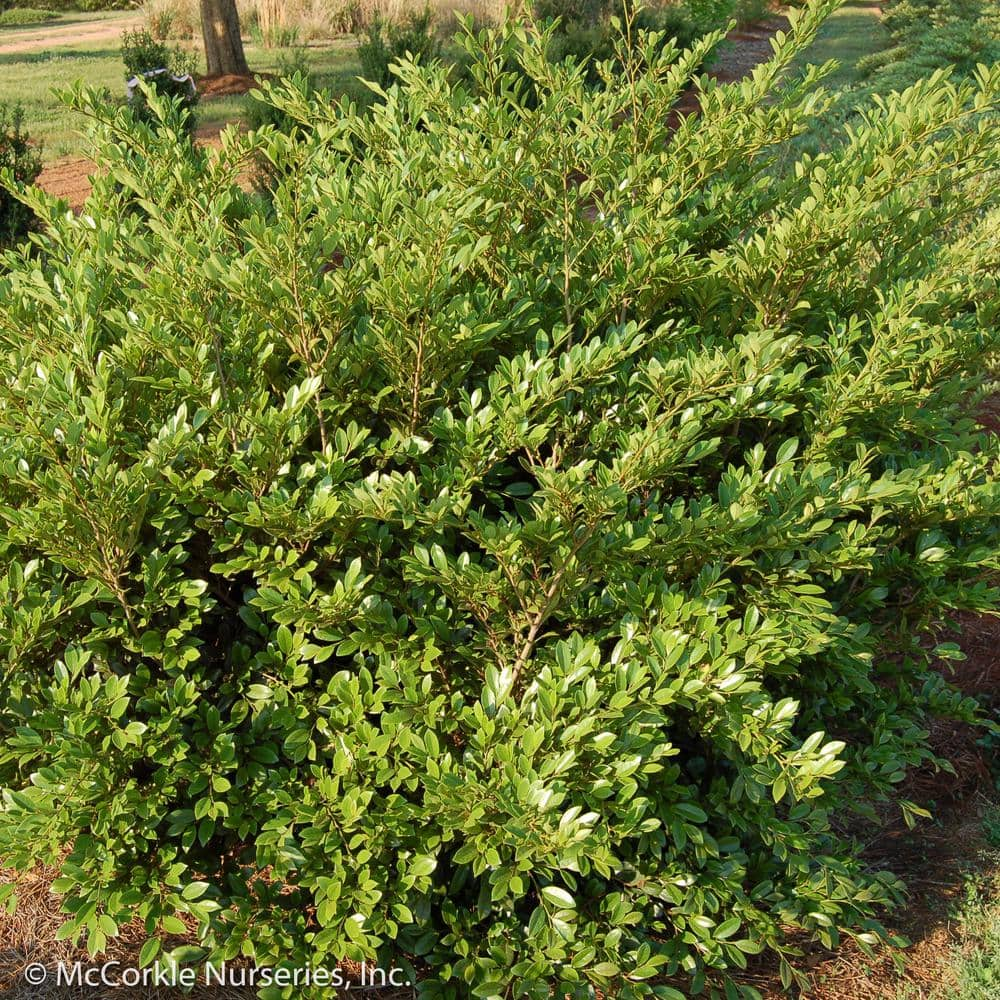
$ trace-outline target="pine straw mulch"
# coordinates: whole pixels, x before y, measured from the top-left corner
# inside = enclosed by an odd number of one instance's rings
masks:
[[[888,1000],[904,994],[910,1000],[937,1000],[948,983],[948,958],[960,940],[953,917],[970,878],[986,881],[998,863],[995,850],[991,854],[984,837],[983,816],[995,803],[994,780],[986,750],[978,744],[983,731],[966,724],[937,719],[930,727],[930,743],[937,756],[950,762],[954,773],[925,766],[908,776],[901,795],[933,809],[935,819],[908,830],[901,818],[883,811],[884,824],[862,850],[870,870],[891,870],[906,882],[908,904],[883,918],[886,930],[911,942],[900,954],[884,948],[872,960],[849,940],[833,953],[816,946],[805,948],[801,966],[809,970],[810,988],[801,994],[804,1000]],[[989,708],[1000,709],[1000,615],[961,613],[952,616],[960,630],[950,633],[943,630],[927,642],[954,641],[962,649],[966,659],[941,661],[938,666],[945,678],[965,694],[979,698]],[[744,977],[768,1000],[788,996],[775,973],[774,964],[763,960]],[[1000,392],[984,400],[977,409],[977,420],[988,433],[1000,436]]]
[[[970,878],[988,880],[999,859],[986,843],[982,818],[995,804],[993,780],[983,749],[977,745],[982,731],[964,724],[938,721],[931,728],[930,740],[935,753],[952,764],[955,774],[926,767],[909,776],[900,794],[931,809],[935,818],[908,829],[896,810],[879,809],[883,824],[861,848],[868,870],[892,872],[904,880],[908,894],[906,904],[881,918],[890,935],[910,942],[899,951],[888,948],[877,949],[875,959],[865,955],[853,941],[845,940],[834,952],[800,938],[802,956],[795,964],[809,976],[810,988],[790,994],[780,984],[773,959],[763,956],[742,979],[757,988],[766,1000],[795,995],[807,1000],[890,1000],[904,994],[908,1000],[938,1000],[947,981],[949,956],[960,940],[953,916]],[[995,639],[1000,649],[1000,621],[996,620]]]
[[[0,907],[0,996],[5,1000],[124,1000],[189,1000],[193,996],[201,1000],[256,1000],[257,992],[255,987],[206,985],[199,981],[193,992],[151,985],[117,986],[57,985],[56,970],[59,964],[66,968],[78,963],[87,970],[113,962],[119,963],[118,969],[108,975],[115,979],[122,971],[138,968],[138,955],[147,937],[140,921],[121,927],[119,937],[109,942],[107,951],[96,959],[90,958],[84,948],[56,940],[56,932],[66,918],[50,890],[51,883],[59,874],[55,868],[37,868],[26,876],[0,871],[0,885],[16,879],[19,903],[15,916],[8,916]],[[330,989],[331,1000],[362,995],[371,1000],[414,1000],[413,988],[378,989],[355,986],[351,991]],[[29,965],[43,964],[49,972],[46,982],[39,986],[27,983],[24,974]],[[358,984],[360,980],[359,966],[343,962],[344,976]],[[182,936],[166,940],[167,949],[185,943]],[[228,968],[251,967],[245,960],[228,963]]]
[[[810,988],[795,995],[807,1000],[890,1000],[904,994],[909,1000],[936,1000],[948,982],[948,959],[960,939],[954,914],[963,897],[968,879],[975,876],[977,861],[988,854],[983,834],[982,817],[992,801],[979,793],[938,807],[938,821],[932,826],[925,823],[911,831],[898,823],[886,828],[876,841],[866,845],[865,856],[873,870],[891,870],[903,877],[908,889],[908,903],[882,920],[888,932],[911,942],[900,951],[884,948],[877,950],[874,958],[865,955],[853,942],[846,939],[836,951],[805,946],[798,966],[808,972]],[[757,988],[766,1000],[774,1000],[791,995],[782,988],[771,963],[763,962],[743,978]]]
[[[68,915],[61,911],[57,898],[50,892],[51,882],[60,875],[56,868],[40,867],[22,876],[0,870],[0,884],[17,881],[18,911],[11,917],[0,908],[0,995],[6,1000],[101,1000],[108,996],[120,1000],[125,996],[139,1000],[177,1000],[186,994],[179,990],[152,989],[148,987],[114,988],[57,985],[55,970],[58,965],[71,966],[77,962],[88,968],[118,961],[122,970],[138,967],[138,954],[147,937],[141,922],[135,921],[120,928],[119,936],[109,942],[107,951],[98,959],[90,959],[83,947],[76,947],[69,941],[56,941],[56,933]],[[256,991],[209,987],[199,991],[198,996],[207,1000],[253,1000]],[[24,980],[25,969],[36,962],[50,970],[46,983],[32,986]],[[170,947],[181,943],[181,938],[170,940]]]
[[[109,973],[109,979],[115,979],[125,970],[138,969],[140,951],[147,938],[142,922],[137,920],[121,927],[119,936],[108,943],[107,950],[96,959],[89,956],[84,947],[56,939],[57,931],[68,915],[60,910],[58,899],[51,892],[51,884],[60,874],[55,867],[39,867],[23,876],[0,869],[0,885],[16,881],[18,901],[16,913],[10,917],[0,905],[0,996],[5,1000],[124,1000],[192,1000],[257,1000],[257,987],[235,985],[242,981],[238,973],[230,986],[206,985],[200,969],[194,992],[152,985],[116,986],[58,985],[56,974],[57,967],[71,968],[78,962],[83,969],[94,969],[113,962],[119,963],[117,969]],[[414,1000],[415,992],[412,988],[386,988],[362,987],[360,965],[345,961],[340,966],[345,980],[353,981],[353,989],[329,989],[331,1000],[363,995],[368,1000]],[[34,964],[44,965],[49,972],[43,985],[28,984],[24,971]],[[165,950],[196,942],[194,922],[189,921],[190,934],[165,938]],[[226,963],[229,969],[254,968],[246,959]]]

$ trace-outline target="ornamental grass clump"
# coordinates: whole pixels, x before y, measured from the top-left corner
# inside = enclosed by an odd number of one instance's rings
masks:
[[[1000,66],[956,86],[941,74],[867,111],[832,152],[788,163],[788,144],[825,111],[820,69],[790,75],[830,4],[799,13],[770,60],[739,84],[702,83],[702,114],[677,123],[670,111],[718,36],[683,54],[656,38],[620,38],[613,87],[587,87],[586,68],[548,63],[545,36],[514,24],[467,39],[471,74],[460,86],[442,66],[399,63],[398,80],[367,117],[275,87],[270,100],[304,128],[226,134],[217,153],[174,141],[171,105],[150,94],[156,129],[79,92],[74,100],[94,117],[102,175],[79,216],[39,191],[22,193],[44,227],[0,266],[0,863],[57,865],[65,935],[100,953],[126,921],[145,922],[143,959],[330,966],[343,958],[405,970],[426,997],[681,996],[732,985],[751,955],[776,952],[788,983],[801,941],[879,943],[878,907],[900,898],[899,881],[868,866],[857,843],[874,808],[922,812],[897,792],[908,770],[937,763],[926,736],[935,716],[975,720],[977,710],[936,671],[932,625],[957,611],[996,608],[1000,515],[997,444],[969,417],[998,344],[998,188]],[[241,190],[241,171],[263,155],[278,179],[268,199]]]

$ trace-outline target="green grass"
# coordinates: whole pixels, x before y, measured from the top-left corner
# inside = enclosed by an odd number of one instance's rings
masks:
[[[966,899],[958,914],[959,942],[952,951],[948,965],[947,984],[941,994],[941,1000],[995,1000],[1000,994],[1000,877],[995,869],[987,874],[980,870],[967,882]],[[1000,808],[993,806],[983,819],[984,836],[995,866],[997,851],[1000,847]]]
[[[94,86],[122,90],[123,73],[117,44],[107,42],[79,44],[56,38],[51,47],[39,51],[20,53],[0,53],[0,102],[23,105],[25,112],[25,125],[33,140],[41,143],[43,159],[48,160],[79,151],[80,146],[78,131],[81,124],[76,116],[63,107],[52,94],[53,87],[65,87],[79,78]],[[45,38],[48,31],[97,22],[127,21],[134,18],[134,12],[115,11],[92,14],[68,13],[29,30],[0,30],[0,45],[23,39]]]
[[[96,87],[106,87],[115,92],[123,90],[123,70],[118,50],[103,44],[87,47],[53,49],[38,53],[0,54],[0,102],[23,105],[25,112],[25,125],[33,140],[41,143],[43,159],[48,160],[76,152],[80,149],[79,131],[81,123],[78,117],[63,106],[51,91],[55,87],[66,87],[79,78]]]
[[[815,154],[825,149],[841,135],[843,126],[854,114],[859,104],[865,97],[861,91],[862,77],[857,68],[859,60],[885,48],[890,38],[875,10],[867,3],[849,2],[831,15],[820,30],[815,41],[797,60],[797,68],[801,71],[807,64],[822,65],[833,59],[839,65],[823,79],[823,87],[838,95],[833,107],[820,119],[817,128],[791,143],[790,152],[794,156],[804,153]]]
[[[87,12],[77,11],[57,12],[27,7],[16,7],[5,12],[10,19],[9,23],[3,24],[3,16],[0,14],[0,27],[5,27],[5,31],[0,31],[0,45],[14,40],[13,35],[28,37],[42,36],[47,29],[68,27],[79,25],[93,25],[101,22],[134,19],[137,14],[137,10],[118,10]],[[33,15],[33,20],[27,20],[28,15]]]
[[[77,115],[65,108],[53,94],[53,88],[65,88],[79,79],[96,88],[106,88],[116,95],[124,93],[124,71],[117,40],[88,44],[56,44],[41,51],[26,53],[0,53],[0,102],[24,106],[26,126],[33,140],[42,144],[42,158],[47,162],[60,157],[80,153],[83,146],[80,136],[84,123]],[[316,74],[319,86],[342,92],[360,69],[354,56],[355,46],[350,40],[339,39],[323,45],[315,44],[305,48],[305,56],[310,69]],[[217,128],[241,118],[249,102],[246,96],[206,100],[198,106],[198,126]],[[248,45],[247,50],[248,61],[254,70],[275,73],[293,56],[291,50],[269,49]],[[40,37],[48,27],[58,27],[83,21],[126,19],[135,15],[128,12],[97,16],[73,14],[49,22],[37,33]],[[0,33],[0,45],[6,39]]]
[[[59,15],[55,12],[30,8],[13,8],[8,10],[0,12],[0,28],[22,27],[34,25],[58,19]]]
[[[978,893],[970,902],[963,915],[962,934],[965,946],[957,950],[953,956],[951,967],[954,985],[945,989],[942,996],[948,1000],[995,1000],[1000,994],[1000,911],[995,898],[984,899]]]
[[[327,89],[336,94],[345,92],[361,69],[356,57],[356,41],[349,39],[339,39],[324,43],[311,45],[304,49],[305,59],[319,89]],[[202,102],[198,108],[198,123],[200,127],[220,128],[226,123],[241,120],[251,99],[245,96],[212,99]],[[268,49],[249,43],[246,47],[248,63],[255,72],[282,73],[296,53],[292,49]]]
[[[831,59],[839,62],[839,67],[824,80],[824,85],[833,90],[839,90],[855,86],[862,79],[856,68],[860,59],[883,49],[889,43],[889,36],[870,3],[846,3],[828,19],[819,32],[816,40],[799,61],[800,67],[806,63],[821,64]]]
[[[991,878],[984,878],[980,872],[966,883],[965,899],[955,916],[956,942],[951,948],[942,968],[940,988],[932,994],[930,1000],[995,1000],[1000,994],[1000,905],[997,894],[1000,887],[996,874]],[[902,990],[898,1000],[913,1000],[913,994]]]

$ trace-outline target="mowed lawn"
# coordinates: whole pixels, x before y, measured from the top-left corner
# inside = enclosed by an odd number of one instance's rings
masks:
[[[797,67],[802,70],[807,64],[822,65],[832,60],[838,65],[823,79],[822,87],[836,95],[836,101],[811,131],[793,141],[789,148],[789,155],[814,154],[827,149],[843,137],[843,127],[870,97],[864,85],[865,77],[858,69],[859,61],[884,49],[889,43],[889,35],[881,21],[879,9],[868,2],[848,2],[829,17],[820,30],[815,41],[797,60]]]
[[[824,79],[824,87],[833,90],[839,90],[853,86],[862,79],[856,65],[862,58],[884,49],[889,43],[888,33],[882,24],[877,7],[870,2],[848,2],[832,14],[821,28],[814,43],[800,61],[820,65],[829,60],[837,60],[838,68]]]
[[[120,52],[121,30],[141,23],[133,10],[109,15],[66,15],[31,27],[0,28],[0,102],[24,107],[25,125],[33,140],[41,145],[45,162],[82,152],[81,131],[85,123],[56,97],[52,90],[67,87],[80,79],[93,88],[107,89],[115,99],[124,96],[125,73]],[[339,38],[323,43],[313,43],[301,49],[301,57],[316,76],[318,86],[338,92],[344,90],[358,71],[355,39]],[[242,118],[250,98],[243,96],[206,100],[198,106],[198,125],[216,129]],[[291,63],[298,53],[288,49],[266,49],[247,42],[247,55],[251,69],[274,74]],[[108,29],[99,41],[72,41],[76,29],[83,35],[97,23]],[[8,51],[9,46],[27,47],[30,42],[33,51]],[[195,49],[193,41],[179,45]]]
[[[65,87],[80,78],[93,86],[120,92],[123,88],[124,73],[117,42],[102,41],[76,44],[66,39],[65,30],[78,24],[83,28],[101,20],[110,27],[120,22],[123,27],[136,21],[133,13],[125,12],[102,17],[67,15],[30,28],[18,27],[0,29],[0,102],[24,107],[26,127],[33,139],[42,144],[44,158],[49,159],[75,151],[80,143],[74,132],[80,127],[75,115],[62,106],[52,93],[53,87]],[[26,46],[36,42],[40,47],[34,51],[7,51],[8,46]],[[45,44],[45,35],[54,35],[58,28],[57,42],[50,47]]]

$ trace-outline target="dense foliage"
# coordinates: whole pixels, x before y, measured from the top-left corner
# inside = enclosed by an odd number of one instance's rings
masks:
[[[18,106],[12,107],[0,102],[0,177],[5,174],[18,183],[32,183],[41,171],[41,161],[37,148],[31,144],[30,137],[24,126],[24,110]],[[24,237],[34,221],[34,213],[7,190],[0,185],[0,249]]]
[[[1000,526],[999,447],[966,415],[998,339],[999,187],[964,183],[998,167],[1000,68],[959,86],[937,79],[875,109],[832,153],[786,165],[788,142],[825,108],[815,71],[789,80],[789,68],[824,13],[814,6],[746,82],[705,86],[702,115],[673,123],[671,109],[716,37],[689,54],[620,38],[617,86],[587,88],[583,71],[550,64],[535,29],[509,28],[468,41],[474,89],[456,87],[444,68],[401,65],[401,81],[367,117],[276,89],[271,99],[305,126],[300,135],[228,133],[218,154],[177,142],[178,122],[153,129],[88,98],[106,171],[79,217],[42,193],[26,195],[47,228],[0,269],[0,777],[0,862],[59,865],[67,935],[100,952],[126,920],[145,921],[148,963],[195,925],[200,957],[326,965],[344,957],[414,967],[424,997],[646,996],[697,992],[765,949],[792,956],[789,930],[832,944],[847,933],[869,948],[880,934],[871,913],[899,895],[895,879],[869,869],[853,838],[870,803],[891,799],[908,769],[934,761],[925,739],[930,718],[975,713],[933,668],[929,625],[954,609],[995,607]],[[268,156],[279,179],[269,200],[245,194],[238,179],[253,155]],[[520,103],[524,74],[535,81],[537,108]]]
[[[993,64],[1000,61],[1000,5],[994,0],[889,0],[884,9],[883,21],[890,34],[891,43],[888,48],[863,60],[860,67],[872,77],[874,86],[882,92],[904,89],[937,70],[952,67],[958,74],[969,75],[981,64]]]
[[[602,83],[596,67],[602,62],[615,59],[617,48],[617,33],[611,18],[633,8],[631,19],[634,32],[655,32],[681,49],[688,48],[700,38],[726,25],[736,5],[733,0],[685,0],[675,3],[659,3],[643,6],[627,0],[623,3],[615,0],[535,0],[531,8],[534,17],[538,23],[552,28],[546,52],[551,62],[572,61],[590,66],[587,81],[593,85]],[[741,0],[741,9],[748,9]]]
[[[29,8],[5,8],[0,2],[0,27],[14,27],[32,25],[49,20],[56,19],[59,15],[55,12],[41,9]]]
[[[395,21],[374,19],[358,49],[362,80],[372,81],[384,88],[392,81],[394,64],[409,54],[424,64],[441,57],[449,67],[452,83],[467,84],[472,81],[467,53],[463,45],[443,44],[441,34],[447,26],[426,7],[407,12]],[[612,15],[632,6],[611,0],[538,0],[530,6],[532,19],[547,29],[546,57],[555,64],[567,61],[587,67],[586,82],[593,86],[604,85],[599,71],[600,63],[616,58],[618,33],[612,23]],[[733,0],[689,0],[683,3],[657,4],[632,12],[634,32],[655,32],[662,36],[663,43],[671,42],[679,49],[689,48],[697,39],[725,25],[733,8]],[[521,98],[522,103],[531,103],[537,98],[531,78],[522,74],[525,91]],[[516,74],[520,66],[512,59],[503,69]],[[361,95],[351,91],[351,98],[368,104]],[[450,20],[446,32],[450,36]]]

